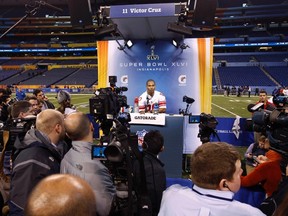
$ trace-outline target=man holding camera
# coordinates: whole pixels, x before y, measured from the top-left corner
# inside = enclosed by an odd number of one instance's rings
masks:
[[[114,185],[110,174],[108,168],[103,165],[99,160],[95,159],[91,160],[91,153],[93,142],[93,133],[94,129],[92,124],[89,119],[86,115],[80,112],[75,112],[68,115],[65,119],[65,123],[64,123],[67,135],[72,141],[72,147],[65,155],[61,163],[61,167],[60,172],[63,173],[72,174],[80,177],[87,181],[91,186],[96,196],[96,202],[97,214],[101,216],[105,216],[110,214],[111,209],[113,200],[116,190]]]
[[[165,113],[166,111],[166,98],[163,93],[160,92],[155,90],[156,88],[156,84],[154,80],[150,79],[146,81],[146,91],[140,95],[138,103],[139,108],[139,112],[144,114],[145,113],[152,113],[156,103],[159,107],[159,113]]]
[[[9,206],[11,216],[15,215],[19,216],[24,214],[24,208],[27,201],[28,197],[32,190],[39,182],[41,180],[47,176],[60,172],[60,166],[61,156],[57,149],[57,144],[65,138],[64,117],[60,112],[51,109],[47,109],[38,114],[36,118],[36,129],[30,129],[26,134],[23,141],[15,144],[16,152],[16,157],[13,163],[13,169],[11,179],[11,184]]]

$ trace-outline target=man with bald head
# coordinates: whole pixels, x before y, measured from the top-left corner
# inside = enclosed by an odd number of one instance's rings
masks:
[[[36,216],[40,215],[45,216],[96,216],[95,196],[93,191],[89,184],[84,180],[76,176],[67,174],[55,174],[49,176],[45,178],[35,187],[30,195],[25,208],[25,216]]]
[[[86,180],[91,186],[93,190],[97,197],[96,201],[97,215],[103,216],[108,215],[111,209],[112,204],[114,196],[116,192],[113,182],[108,169],[97,159],[91,159],[91,152],[93,141],[93,133],[94,129],[92,124],[89,119],[86,115],[80,112],[75,112],[68,115],[65,119],[64,123],[67,136],[72,140],[72,147],[65,155],[61,163],[61,173],[66,173],[75,175],[80,177]]]
[[[38,184],[40,180],[52,174],[59,173],[60,169],[61,156],[57,149],[57,144],[65,138],[64,117],[60,112],[50,109],[46,109],[36,116],[36,129],[30,129],[26,134],[22,142],[15,142],[16,154],[15,152],[16,157],[13,163],[13,168],[11,178],[10,200],[9,201],[10,215],[23,215],[26,202],[29,195],[34,187]]]

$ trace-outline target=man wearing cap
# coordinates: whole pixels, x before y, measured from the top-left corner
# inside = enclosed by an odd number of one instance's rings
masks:
[[[60,90],[57,94],[57,100],[60,105],[61,106],[56,109],[56,110],[62,113],[63,114],[68,114],[74,111],[72,110],[75,110],[75,106],[74,108],[72,104],[71,103],[71,97],[69,93],[70,92],[68,92],[64,90]]]

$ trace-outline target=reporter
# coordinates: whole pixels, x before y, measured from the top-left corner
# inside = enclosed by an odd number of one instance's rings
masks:
[[[231,145],[221,142],[212,142],[203,144],[196,149],[191,159],[191,173],[193,185],[192,189],[178,185],[171,186],[164,191],[160,209],[159,216],[172,216],[179,215],[183,216],[198,215],[240,216],[245,216],[249,215],[253,216],[260,215],[264,215],[260,210],[249,205],[240,202],[233,199],[234,194],[240,189],[240,177],[243,171],[241,168],[241,164],[239,152]]]
[[[65,174],[55,174],[47,177],[40,181],[38,185],[34,188],[32,192],[29,196],[25,209],[25,216],[36,216],[40,215],[45,216],[96,216],[95,196],[92,189],[87,182],[77,176]]]
[[[246,176],[241,176],[241,186],[245,187],[249,187],[253,186],[260,185],[263,187],[266,192],[267,196],[271,196],[274,191],[276,191],[280,182],[282,177],[280,164],[282,159],[281,155],[275,151],[270,149],[266,154],[265,156],[260,154],[257,158],[258,163],[259,163],[252,172],[251,172]],[[266,139],[265,146],[266,149],[269,149],[270,145],[269,141],[270,140]]]

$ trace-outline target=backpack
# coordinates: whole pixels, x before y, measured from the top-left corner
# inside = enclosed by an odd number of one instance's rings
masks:
[[[259,208],[260,208],[260,210],[268,216],[272,216],[277,208],[281,203],[285,197],[285,196],[288,192],[288,177],[285,177],[279,185],[278,190],[275,192],[269,197],[264,200],[261,204]]]

